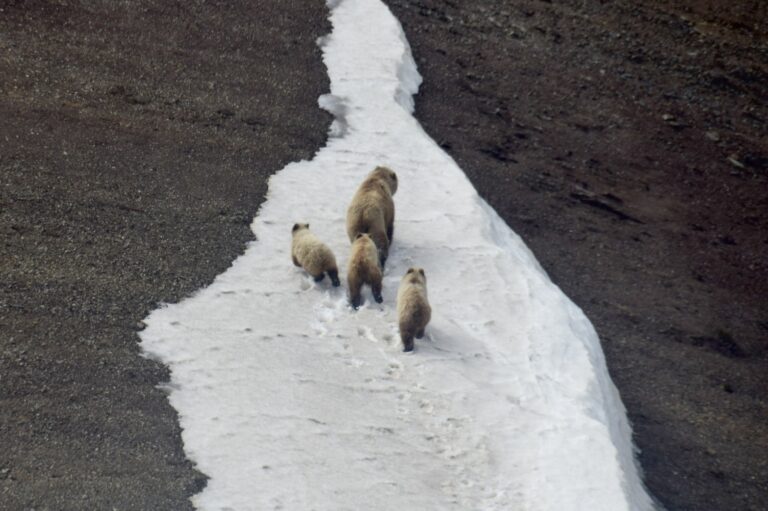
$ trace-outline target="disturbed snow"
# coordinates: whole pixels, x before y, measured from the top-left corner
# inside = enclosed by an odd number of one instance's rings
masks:
[[[331,6],[332,33],[322,41],[332,91],[319,102],[336,116],[327,145],[312,160],[291,164],[270,178],[268,197],[251,226],[258,239],[216,282],[179,304],[162,307],[151,314],[141,340],[144,351],[172,368],[168,399],[179,412],[186,453],[210,479],[206,488],[192,500],[199,509],[372,510],[644,510],[653,507],[636,471],[625,410],[607,372],[597,335],[584,314],[550,281],[526,246],[479,196],[454,161],[429,138],[411,115],[420,79],[399,23],[379,0],[343,0]],[[345,233],[345,209],[359,182],[376,165],[389,165],[399,175],[394,240],[384,278],[384,303],[378,305],[366,294],[366,303],[357,313],[349,308],[344,288],[332,288],[327,279],[317,285],[290,261],[291,225],[308,221],[314,233],[337,253],[343,283],[350,244]],[[434,318],[413,354],[401,353],[394,304],[399,279],[411,265],[425,267]]]

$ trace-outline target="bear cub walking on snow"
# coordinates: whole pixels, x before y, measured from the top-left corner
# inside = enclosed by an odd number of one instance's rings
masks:
[[[428,301],[426,285],[426,277],[423,268],[413,268],[408,269],[399,286],[397,298],[397,307],[400,335],[406,352],[412,351],[414,347],[414,338],[420,339],[424,336],[425,328],[431,318],[431,308]]]
[[[354,242],[358,234],[369,233],[377,248],[380,267],[384,267],[392,240],[395,209],[392,197],[397,190],[398,185],[397,176],[391,169],[379,165],[369,174],[357,190],[347,211],[346,226],[350,242]]]
[[[366,233],[358,233],[353,243],[348,268],[348,286],[351,305],[357,310],[361,302],[361,289],[364,284],[368,284],[371,288],[374,299],[378,303],[382,303],[382,273],[377,256],[376,246],[371,236]]]
[[[333,286],[338,287],[340,283],[338,276],[338,270],[335,257],[331,250],[314,235],[309,229],[309,224],[305,224],[295,223],[292,229],[292,258],[294,265],[301,267],[314,278],[316,282],[322,281],[326,272],[332,281]]]

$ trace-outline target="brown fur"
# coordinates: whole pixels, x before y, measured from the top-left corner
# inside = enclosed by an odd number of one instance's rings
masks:
[[[425,329],[431,318],[431,307],[428,301],[425,272],[422,268],[410,268],[402,279],[398,290],[397,301],[397,308],[400,333],[405,351],[412,351],[414,347],[414,338],[421,339],[424,335]]]
[[[382,287],[382,273],[377,256],[376,246],[373,240],[369,234],[360,233],[353,242],[348,268],[348,285],[350,297],[350,301],[353,307],[357,310],[361,302],[361,289],[364,284],[368,284],[371,288],[374,299],[380,304],[383,300],[381,295]]]
[[[339,286],[338,271],[336,260],[334,255],[330,249],[317,238],[314,234],[309,231],[309,224],[297,224],[292,227],[292,260],[295,265],[301,267],[314,278],[316,282],[322,281],[326,272],[331,279],[333,286]]]
[[[358,234],[368,232],[378,248],[379,261],[383,269],[388,255],[388,251],[392,241],[395,210],[394,203],[392,198],[398,187],[397,175],[390,168],[379,166],[370,173],[360,186],[354,196],[348,209],[346,222],[349,239],[353,242]]]

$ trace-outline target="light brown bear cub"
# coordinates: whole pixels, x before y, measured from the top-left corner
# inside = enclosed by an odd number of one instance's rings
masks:
[[[333,286],[339,286],[338,270],[335,257],[331,250],[314,235],[309,229],[309,224],[303,224],[295,223],[292,229],[292,260],[295,265],[301,267],[314,278],[316,282],[323,281],[326,271],[332,282]]]
[[[382,273],[377,256],[376,246],[371,236],[366,233],[359,233],[353,243],[348,268],[348,285],[351,305],[357,310],[361,302],[361,289],[364,284],[368,284],[371,288],[373,296],[377,303],[382,303]]]
[[[425,328],[431,318],[431,308],[428,301],[425,274],[423,268],[410,268],[402,279],[398,290],[397,301],[397,307],[400,335],[406,352],[414,350],[414,337],[419,340],[424,336]]]
[[[368,175],[356,192],[348,209],[346,222],[347,230],[350,242],[354,242],[359,233],[368,233],[375,243],[378,250],[379,262],[383,269],[388,255],[388,250],[392,241],[395,209],[392,198],[398,187],[397,174],[387,167],[379,166]]]

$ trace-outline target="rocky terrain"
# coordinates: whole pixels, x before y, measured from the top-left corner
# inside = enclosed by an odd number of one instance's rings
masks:
[[[169,378],[166,369],[139,356],[138,324],[159,302],[174,302],[205,285],[226,268],[252,237],[249,225],[265,193],[269,175],[293,160],[310,157],[324,142],[330,116],[317,109],[317,98],[329,84],[315,39],[329,31],[323,2],[298,1],[172,4],[161,0],[116,2],[0,2],[0,273],[0,510],[191,509],[188,498],[206,483],[184,457],[176,414],[157,385]]]
[[[390,4],[403,24],[425,81],[416,100],[416,115],[430,134],[459,162],[481,194],[526,241],[553,279],[592,319],[601,337],[611,371],[633,423],[649,490],[670,510],[768,510],[768,233],[768,4],[758,1],[631,1],[600,2],[390,0]]]

